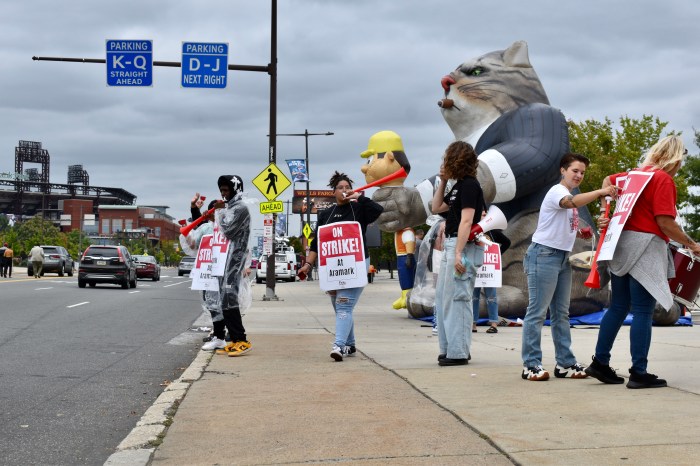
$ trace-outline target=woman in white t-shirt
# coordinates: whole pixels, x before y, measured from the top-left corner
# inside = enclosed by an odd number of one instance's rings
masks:
[[[578,154],[568,153],[560,161],[561,182],[550,189],[543,200],[539,214],[538,225],[524,259],[524,267],[528,281],[529,301],[523,324],[522,356],[523,364],[522,379],[541,382],[549,379],[549,373],[542,366],[541,333],[548,308],[550,312],[552,337],[554,342],[556,364],[554,375],[559,378],[586,378],[585,367],[578,363],[571,349],[569,309],[571,286],[571,268],[568,260],[579,229],[578,208],[604,196],[616,197],[617,189],[613,186],[586,193],[572,194],[573,190],[580,186],[590,159]]]

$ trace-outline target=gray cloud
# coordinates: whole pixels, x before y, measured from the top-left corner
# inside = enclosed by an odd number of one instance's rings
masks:
[[[443,149],[453,139],[435,104],[442,96],[440,78],[466,59],[525,40],[529,43],[530,58],[553,104],[573,120],[634,117],[651,114],[669,122],[669,129],[682,130],[690,146],[693,125],[700,126],[700,104],[697,24],[700,7],[688,1],[553,2],[544,0],[503,2],[284,0],[278,5],[278,133],[334,131],[335,136],[309,138],[312,188],[323,189],[333,169],[343,170],[363,185],[360,154],[373,132],[390,128],[401,135],[413,168],[408,184],[416,183],[436,172]],[[68,164],[83,164],[95,185],[124,187],[138,196],[138,203],[171,205],[174,217],[184,217],[193,191],[216,195],[215,179],[222,173],[242,175],[252,196],[263,198],[249,183],[267,164],[269,81],[265,73],[231,72],[226,90],[182,89],[178,68],[155,68],[152,89],[107,88],[105,65],[33,62],[32,55],[104,58],[106,39],[154,39],[155,60],[180,61],[181,41],[228,41],[231,64],[267,65],[270,52],[270,7],[267,1],[221,0],[190,2],[179,0],[99,2],[85,0],[4,2],[0,19],[0,90],[0,171],[13,170],[14,149],[19,139],[40,140],[52,156],[52,181],[64,183]],[[277,161],[286,174],[285,158],[304,157],[304,137],[278,137]]]

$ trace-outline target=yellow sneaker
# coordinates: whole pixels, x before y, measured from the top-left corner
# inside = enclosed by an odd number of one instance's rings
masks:
[[[228,345],[225,349],[229,357],[236,357],[241,356],[247,353],[252,350],[252,344],[248,341],[239,341],[231,344],[230,350]]]
[[[223,355],[228,355],[230,351],[232,351],[234,347],[237,343],[229,342],[222,348],[217,348],[215,352],[216,354]]]

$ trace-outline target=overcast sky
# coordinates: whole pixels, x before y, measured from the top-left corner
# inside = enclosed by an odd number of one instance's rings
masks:
[[[692,143],[693,126],[700,129],[700,3],[684,0],[560,1],[326,0],[278,0],[278,133],[332,132],[336,135],[309,137],[311,189],[324,189],[333,169],[347,172],[358,185],[364,184],[360,156],[373,132],[389,129],[399,133],[413,169],[405,185],[414,185],[437,171],[444,148],[454,139],[435,103],[444,96],[439,80],[464,60],[526,40],[530,57],[552,104],[574,121],[652,115],[669,122],[668,130],[681,130],[692,154],[699,150]],[[193,192],[216,196],[216,180],[219,174],[240,174],[251,196],[265,200],[249,182],[268,165],[269,97],[270,80],[266,73],[230,71],[226,90],[181,88],[179,68],[155,67],[152,88],[107,88],[105,65],[32,61],[32,56],[104,58],[106,39],[153,39],[154,61],[181,61],[181,42],[228,42],[230,63],[265,66],[270,60],[270,1],[262,0],[35,1],[0,0],[0,172],[14,171],[14,149],[19,140],[41,141],[51,155],[51,182],[66,183],[68,165],[82,164],[93,185],[124,188],[137,196],[138,204],[170,206],[169,214],[184,219]],[[285,158],[304,158],[304,137],[278,137],[277,165],[288,176]],[[298,215],[289,233],[298,234]],[[261,217],[256,214],[254,228],[262,228]],[[291,199],[291,187],[279,199]]]

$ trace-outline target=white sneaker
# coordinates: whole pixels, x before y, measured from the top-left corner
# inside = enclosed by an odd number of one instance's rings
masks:
[[[205,343],[202,347],[202,350],[207,351],[213,351],[217,349],[223,349],[226,345],[226,344],[225,340],[221,339],[218,338],[214,336],[210,341]]]
[[[343,348],[340,347],[336,345],[334,345],[332,350],[330,354],[330,357],[339,362],[343,360]]]

